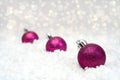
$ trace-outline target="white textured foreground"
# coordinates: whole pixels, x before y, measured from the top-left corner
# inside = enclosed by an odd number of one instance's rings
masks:
[[[120,80],[120,25],[120,0],[0,0],[0,80]],[[96,69],[92,68],[84,70],[78,65],[77,58],[77,54],[79,50],[77,47],[76,42],[79,39],[84,39],[90,42],[96,43],[100,45],[105,49],[107,58],[106,63],[104,66],[97,67]],[[47,40],[46,35],[48,33],[52,34],[53,36],[57,35],[62,37],[66,40],[68,47],[67,51],[63,52],[57,51],[53,53],[47,53],[45,50],[45,45]],[[37,32],[40,38],[39,40],[34,42],[34,44],[21,44],[21,37],[24,33],[23,29],[25,28]]]

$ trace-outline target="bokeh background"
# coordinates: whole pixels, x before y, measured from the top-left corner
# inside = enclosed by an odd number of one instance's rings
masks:
[[[93,80],[119,80],[120,68],[119,70],[120,64],[120,36],[120,1],[118,0],[0,0],[0,80],[79,80],[77,79],[86,80],[90,79]],[[107,58],[105,66],[100,66],[96,68],[92,68],[84,70],[80,67],[77,61],[77,56],[79,49],[77,46],[76,41],[80,39],[84,39],[89,43],[97,43],[105,49]],[[66,52],[61,51],[56,51],[53,53],[49,53],[45,51],[45,45],[47,41],[47,35],[48,33],[54,36],[60,36],[64,38],[67,43],[67,47],[68,47]],[[24,44],[21,42],[21,38],[24,33],[24,28],[29,30],[34,31],[38,34],[40,39],[32,44]]]

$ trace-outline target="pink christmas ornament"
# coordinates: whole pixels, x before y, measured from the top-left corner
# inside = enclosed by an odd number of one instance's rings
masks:
[[[56,50],[61,50],[66,51],[67,46],[65,40],[60,37],[56,36],[55,37],[49,36],[48,37],[49,39],[47,43],[46,44],[46,51],[53,52]]]
[[[91,67],[96,68],[96,66],[104,65],[106,60],[105,50],[104,52],[103,48],[96,44],[91,43],[89,44],[86,43],[86,44],[83,42],[78,41],[77,44],[78,42],[79,47],[81,47],[80,51],[78,53],[78,61],[80,65],[83,69],[86,67]]]
[[[37,34],[35,32],[31,31],[25,30],[26,31],[22,37],[22,42],[25,43],[33,43],[35,41],[33,40],[38,40],[39,38]]]

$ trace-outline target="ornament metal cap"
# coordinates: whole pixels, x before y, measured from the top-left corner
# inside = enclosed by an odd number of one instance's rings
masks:
[[[76,42],[78,46],[78,48],[84,47],[87,43],[87,42],[88,41],[84,40],[80,39],[82,40],[77,40]]]
[[[49,39],[53,37],[49,34],[47,34],[48,39]]]
[[[27,32],[29,30],[25,28],[24,31]]]

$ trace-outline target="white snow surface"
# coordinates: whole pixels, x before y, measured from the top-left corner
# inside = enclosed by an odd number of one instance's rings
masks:
[[[0,80],[120,80],[120,24],[120,0],[0,0]],[[103,47],[106,53],[106,61],[105,65],[94,68],[86,68],[84,71],[79,65],[77,59],[79,48],[77,48],[76,40],[83,39],[90,43],[94,43],[98,44]],[[46,52],[45,50],[45,46],[48,39],[46,35],[48,33],[54,36],[60,36],[66,40],[67,46],[67,52],[61,51],[55,51],[54,53]],[[39,39],[32,44],[24,44],[21,42],[21,38],[24,33],[25,28],[29,30],[34,31],[39,35]]]

